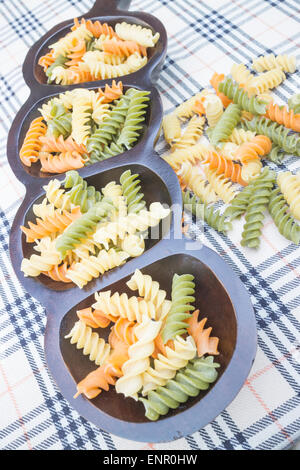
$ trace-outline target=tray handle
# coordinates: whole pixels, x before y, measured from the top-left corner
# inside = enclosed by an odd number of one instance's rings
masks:
[[[131,2],[131,0],[96,0],[92,8],[88,11],[88,15],[91,16],[100,16],[106,13],[110,13],[115,11],[116,10],[128,10]]]

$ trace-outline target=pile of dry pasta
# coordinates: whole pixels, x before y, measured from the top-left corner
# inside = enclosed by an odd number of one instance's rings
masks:
[[[116,392],[140,401],[144,404],[146,417],[150,420],[156,420],[187,401],[189,397],[195,397],[217,379],[217,369],[220,365],[214,362],[213,355],[218,355],[219,338],[211,336],[212,327],[205,328],[207,318],[199,319],[199,310],[195,310],[195,287],[194,276],[190,274],[174,275],[172,283],[171,300],[167,300],[167,292],[161,289],[159,283],[137,269],[126,285],[132,291],[137,291],[139,297],[108,291],[103,291],[95,294],[95,302],[91,307],[76,311],[79,319],[66,337],[100,367],[87,375],[77,386],[77,396],[82,393],[91,400],[103,391],[108,391],[110,385],[115,387]],[[112,323],[107,343],[94,329],[106,328]]]
[[[159,38],[159,33],[153,34],[151,29],[124,22],[115,24],[115,29],[106,23],[102,24],[98,21],[85,20],[83,17],[80,22],[76,17],[73,26],[68,34],[49,46],[50,50],[46,55],[40,57],[38,63],[43,69],[48,79],[48,83],[54,83],[63,85],[76,84],[84,82],[120,77],[137,71],[147,63],[147,48],[154,48]]]
[[[245,214],[245,223],[243,228],[241,244],[251,248],[259,247],[265,212],[267,208],[279,231],[282,235],[296,244],[300,243],[300,227],[297,222],[300,218],[300,174],[294,174],[289,171],[275,172],[265,162],[270,161],[276,169],[282,164],[285,154],[300,157],[300,95],[294,95],[288,101],[288,106],[280,106],[274,102],[275,97],[270,90],[281,84],[286,78],[286,74],[296,72],[296,57],[270,54],[253,60],[252,66],[256,74],[252,73],[244,64],[234,64],[231,69],[231,76],[214,73],[210,81],[212,87],[203,90],[177,107],[175,111],[165,116],[163,122],[163,128],[165,139],[170,146],[170,153],[162,155],[177,174],[182,188],[185,209],[195,214],[199,213],[210,226],[219,231],[225,233],[232,228],[231,221]],[[221,199],[225,204],[224,209],[216,209],[213,204]],[[183,133],[182,122],[188,122]],[[203,136],[206,123],[207,127]]]
[[[149,99],[149,92],[129,87],[124,94],[122,82],[117,83],[113,81],[111,86],[106,85],[104,89],[92,90],[79,88],[60,94],[44,103],[40,109],[41,116],[36,118],[32,121],[26,134],[19,155],[23,164],[29,167],[34,163],[40,164],[40,172],[59,174],[71,170],[75,170],[122,153],[132,147],[140,137],[142,130]]]
[[[64,182],[55,179],[51,180],[45,188],[45,197],[40,204],[33,204],[33,213],[37,217],[34,223],[29,221],[27,227],[21,227],[26,237],[26,242],[31,244],[38,253],[22,260],[21,269],[25,275],[35,277],[41,274],[48,276],[53,280],[68,283],[72,282],[81,288],[94,278],[98,277],[107,271],[121,265],[129,258],[141,255],[145,248],[144,236],[150,227],[155,227],[164,219],[169,216],[170,210],[163,207],[160,202],[152,202],[147,210],[138,175],[127,170],[121,175],[119,185],[114,181],[110,182],[99,191],[82,179],[75,170],[67,173]]]

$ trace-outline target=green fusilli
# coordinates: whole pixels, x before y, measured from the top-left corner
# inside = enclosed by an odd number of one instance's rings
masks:
[[[67,227],[63,233],[57,238],[56,243],[56,248],[61,254],[63,259],[66,255],[68,250],[72,250],[82,242],[91,233],[95,230],[97,223],[111,211],[113,207],[111,200],[107,198],[103,198],[101,202],[98,203],[92,207],[87,212],[77,219]]]
[[[270,153],[264,157],[280,166],[281,162],[282,163],[284,156],[283,149],[282,151],[281,147],[273,144]]]
[[[47,83],[50,84],[52,80],[51,78],[53,69],[58,66],[60,66],[64,67],[64,65],[68,60],[69,59],[65,56],[61,54],[59,55],[58,55],[53,63],[53,64],[50,65],[45,72],[45,73],[48,78]]]
[[[191,303],[195,301],[195,289],[194,276],[190,274],[184,274],[182,275],[174,274],[172,284],[172,294],[171,292],[172,306],[166,318],[166,322],[162,330],[162,339],[165,344],[169,339],[173,339],[178,335],[180,336],[187,332],[188,325],[186,321],[191,315],[189,312],[195,309]]]
[[[237,218],[238,218],[245,213],[249,203],[249,199],[253,192],[253,189],[250,182],[250,184],[242,189],[234,198],[231,202],[230,206],[226,209],[224,215],[229,217],[231,221]]]
[[[230,221],[226,220],[227,215],[221,214],[219,210],[214,210],[213,206],[208,206],[204,203],[195,195],[192,196],[189,191],[183,191],[183,209],[190,212],[194,215],[203,219],[206,223],[219,232],[224,233],[232,229],[232,225]]]
[[[132,175],[130,170],[125,170],[127,171],[123,172],[120,178],[120,182],[122,189],[123,194],[126,199],[128,209],[128,213],[139,213],[146,205],[144,198],[144,194],[140,192],[141,187],[140,185],[140,181],[137,174]]]
[[[71,188],[71,190],[67,192],[67,194],[71,202],[75,205],[79,205],[82,213],[87,212],[93,205],[101,200],[101,193],[95,189],[95,187],[87,184],[87,182],[81,177],[77,171],[71,170],[66,173],[66,177],[63,183],[66,189]]]
[[[276,179],[275,172],[271,171],[266,166],[264,175],[252,181],[252,185],[253,191],[250,197],[248,206],[246,210],[245,221],[246,221],[243,228],[241,245],[250,247],[251,248],[258,248],[260,243],[260,237],[263,224],[265,208],[268,206],[272,189]]]
[[[205,358],[198,358],[190,361],[186,367],[178,371],[174,379],[168,381],[166,385],[158,387],[155,391],[150,391],[147,398],[140,397],[139,400],[144,404],[145,410],[145,416],[152,421],[156,421],[162,415],[166,415],[170,409],[174,409],[178,408],[180,404],[185,403],[189,397],[195,397],[199,394],[200,390],[207,390],[210,384],[216,381],[218,374],[216,370],[220,365],[214,362],[213,356],[209,356]]]
[[[150,92],[131,88],[126,92],[125,96],[130,98],[128,110],[124,125],[117,140],[117,145],[123,145],[126,149],[130,149],[133,143],[137,140],[140,135],[140,131],[142,128],[141,124],[144,120],[144,116],[146,112],[147,105],[146,102],[150,100],[148,96]]]
[[[270,138],[275,145],[280,147],[284,152],[300,156],[300,139],[299,135],[295,134],[289,135],[290,129],[283,126],[264,117],[260,117],[256,116],[250,121],[246,120],[242,122],[242,127],[246,130],[250,130],[256,132],[257,134],[264,135]]]
[[[64,113],[66,114],[61,114],[58,116],[48,121],[48,130],[49,134],[55,136],[53,137],[58,138],[61,134],[65,140],[71,133],[72,131],[72,114],[70,113]]]
[[[129,97],[124,96],[118,100],[110,112],[107,118],[102,121],[99,126],[97,130],[91,135],[87,141],[87,150],[90,154],[90,159],[88,163],[91,164],[104,159],[102,153],[103,149],[111,143],[114,138],[118,136],[119,132],[125,121],[126,116],[128,111],[129,103]]]
[[[279,188],[274,188],[271,193],[268,209],[273,219],[275,224],[282,235],[289,240],[298,245],[300,242],[300,227],[297,223],[294,218],[289,211],[289,207],[284,198]]]
[[[124,152],[125,150],[125,148],[121,145],[116,144],[118,143],[112,142],[111,143],[111,144],[104,147],[103,151],[101,153],[101,157],[104,159],[106,159],[120,154]]]
[[[249,113],[261,115],[266,113],[266,103],[259,100],[254,96],[249,97],[248,93],[244,91],[241,87],[230,78],[226,77],[224,81],[219,84],[218,90],[223,93],[236,104],[246,111],[251,112]]]
[[[231,103],[226,109],[211,133],[211,137],[210,138],[211,142],[215,147],[220,142],[229,138],[233,130],[237,125],[241,118],[241,110],[239,106]]]

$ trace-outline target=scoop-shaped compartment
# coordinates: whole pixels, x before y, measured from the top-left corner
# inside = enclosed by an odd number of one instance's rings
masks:
[[[32,121],[37,118],[42,116],[39,110],[43,105],[47,103],[52,99],[59,96],[59,93],[52,93],[40,99],[33,104],[24,105],[16,116],[9,133],[7,147],[7,152],[9,163],[17,177],[23,182],[30,179],[26,175],[39,178],[47,178],[56,176],[58,174],[41,171],[41,164],[39,160],[29,166],[24,165],[20,159],[20,150],[22,146],[27,132]],[[159,94],[155,88],[152,87],[144,91],[149,91],[149,101],[146,102],[147,106],[144,120],[141,124],[142,128],[139,132],[139,136],[137,140],[133,145],[132,149],[125,151],[107,159],[105,161],[112,159],[121,162],[123,158],[125,159],[132,154],[142,158],[146,148],[153,147],[159,135],[162,117],[162,104]],[[123,93],[132,88],[139,90],[144,90],[143,86],[132,84],[127,84],[123,86]],[[78,172],[84,172],[84,169],[92,166],[97,165],[97,169],[102,167],[104,160],[81,168]],[[97,91],[99,86],[90,86],[89,90]]]
[[[107,12],[107,7],[104,12],[101,8],[98,9],[100,15],[95,15],[95,9],[82,17],[93,22],[98,21],[102,24],[105,23],[114,28],[117,23],[125,22],[131,24],[135,24],[151,30],[153,34],[159,33],[160,36],[154,47],[147,47],[147,63],[141,68],[135,72],[122,76],[134,81],[143,77],[148,79],[153,82],[157,79],[165,57],[167,48],[167,36],[166,31],[162,23],[156,18],[148,13],[138,12],[130,12],[115,10]],[[73,20],[69,20],[57,25],[47,33],[32,47],[27,56],[24,63],[23,70],[24,78],[29,85],[35,82],[42,84],[47,84],[48,78],[45,73],[42,66],[38,64],[40,57],[50,52],[49,46],[53,44],[71,32],[71,28],[74,24]],[[111,76],[101,80],[96,80],[100,85],[108,78],[119,78]],[[72,84],[67,85],[57,85],[60,86],[72,86]],[[80,83],[89,83],[86,81]]]
[[[125,170],[130,170],[132,174],[139,174],[141,189],[143,193],[147,209],[154,202],[158,202],[171,208],[172,202],[172,198],[167,185],[163,180],[164,166],[158,158],[158,167],[152,170],[141,164],[132,164],[114,165],[113,168],[100,172],[95,173],[84,179],[88,185],[94,186],[98,192],[109,182],[114,181],[119,184],[120,177]],[[161,221],[157,227],[151,230],[151,236],[145,239],[145,251],[149,250],[168,234],[171,227],[172,215],[170,211],[170,215]],[[55,281],[42,273],[37,277],[31,278],[36,287],[33,286],[33,290],[38,289],[41,284],[45,287],[59,291],[64,291],[76,286],[74,284]],[[41,203],[45,196],[45,192],[43,190],[24,212],[23,218],[21,214],[22,208],[18,218],[20,225],[28,226],[29,221],[36,223],[36,217],[33,212],[33,205]],[[29,258],[33,253],[38,254],[34,249],[34,243],[27,243],[25,235],[19,228],[21,248],[21,257]],[[90,289],[97,284],[111,272],[110,271],[90,282],[86,285],[85,289]],[[16,263],[16,253],[11,245],[12,250],[11,255],[15,266]],[[16,273],[20,268],[20,264],[16,266]],[[19,229],[14,227],[14,231]],[[113,269],[123,269],[121,267]],[[152,190],[155,186],[155,191]],[[127,262],[130,262],[130,257]]]
[[[213,272],[202,262],[190,255],[184,254],[178,254],[162,259],[142,269],[142,273],[149,275],[160,284],[160,288],[167,292],[167,298],[171,299],[172,278],[174,274],[193,274],[195,278],[195,307],[200,310],[200,319],[207,317],[207,326],[212,327],[212,336],[220,337],[219,349],[221,354],[214,358],[221,366],[218,370],[218,380],[222,376],[232,357],[236,342],[237,326],[235,312],[228,294]],[[95,302],[93,294],[68,312],[63,319],[60,326],[60,348],[65,362],[75,381],[79,382],[90,372],[95,369],[95,364],[89,360],[88,356],[83,355],[82,350],[76,349],[76,345],[72,345],[65,337],[71,330],[78,318],[76,314],[77,310],[89,307]],[[125,398],[123,394],[117,394],[113,386],[109,392],[103,392],[91,401],[95,406],[109,415],[127,422],[148,422],[144,414],[143,404],[135,402],[132,398]],[[208,393],[216,385],[217,381],[206,391],[201,393],[196,397],[192,398],[175,410],[169,412],[167,417],[174,416],[193,406]],[[104,290],[111,290],[112,294],[116,292],[125,293],[129,296],[138,295],[136,291],[132,291],[125,285],[130,276],[109,286]],[[107,341],[112,323],[107,328],[94,330]],[[163,415],[160,419],[166,419]]]
[[[175,246],[167,256],[156,248],[156,257],[146,260],[150,263],[138,266],[143,274],[147,274],[160,283],[160,288],[165,289],[169,299],[171,294],[172,278],[174,274],[194,274],[196,284],[195,305],[200,311],[200,319],[207,317],[206,327],[212,327],[211,335],[219,337],[219,355],[214,358],[220,365],[216,382],[212,384],[207,391],[201,391],[197,397],[192,398],[155,422],[151,422],[146,418],[143,404],[116,392],[112,386],[108,392],[102,391],[93,401],[81,396],[73,400],[76,384],[97,367],[93,362],[65,338],[78,320],[76,311],[90,306],[95,302],[94,295],[89,295],[68,311],[54,315],[49,315],[45,340],[46,355],[49,367],[63,394],[80,414],[105,430],[129,439],[151,442],[169,441],[191,433],[205,426],[227,407],[244,383],[254,359],[256,350],[256,332],[254,315],[249,296],[238,278],[216,253],[205,247],[200,250],[187,252],[181,242],[174,241],[170,244]],[[131,291],[126,285],[134,271],[128,269],[125,277],[105,286],[105,290],[133,295],[138,295],[136,291]],[[107,340],[111,325],[104,329],[95,329],[99,336]]]

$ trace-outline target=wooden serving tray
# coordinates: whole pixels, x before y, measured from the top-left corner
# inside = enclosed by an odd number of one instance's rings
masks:
[[[155,152],[154,146],[159,135],[163,113],[160,97],[154,85],[157,80],[166,54],[167,38],[165,28],[159,20],[146,13],[124,11],[130,4],[130,0],[98,0],[84,18],[106,22],[112,25],[121,20],[150,27],[160,33],[160,38],[147,65],[135,73],[120,78],[125,88],[134,87],[150,91],[151,102],[146,117],[144,131],[139,141],[132,149],[114,157],[79,170],[81,176],[98,190],[110,181],[117,180],[126,168],[140,175],[147,205],[155,200],[173,207],[169,228],[160,230],[159,237],[154,240],[147,240],[144,254],[88,283],[85,288],[80,289],[73,284],[58,283],[42,275],[37,278],[26,278],[20,270],[22,258],[32,253],[19,227],[32,217],[32,204],[41,201],[44,191],[42,187],[52,178],[64,179],[64,175],[45,175],[40,173],[38,165],[26,168],[19,159],[19,151],[30,121],[37,116],[39,106],[51,97],[77,87],[94,89],[111,83],[111,79],[66,86],[46,84],[42,69],[37,64],[38,59],[46,50],[47,46],[67,33],[72,24],[71,20],[59,24],[42,37],[28,52],[23,67],[24,78],[31,90],[31,94],[16,116],[9,132],[7,150],[8,159],[13,172],[26,187],[26,195],[15,217],[10,234],[10,250],[11,260],[18,279],[27,291],[46,307],[47,321],[45,340],[45,352],[49,368],[63,395],[82,416],[105,430],[128,439],[152,442],[169,441],[197,431],[209,423],[229,405],[245,382],[255,357],[256,349],[256,327],[253,309],[248,293],[237,276],[218,254],[204,246],[200,250],[198,243],[177,236],[181,233],[181,212],[182,200],[179,182],[171,167]],[[212,327],[214,335],[220,336],[220,354],[216,360],[221,364],[218,379],[209,389],[156,422],[150,422],[145,418],[143,405],[112,391],[101,393],[96,399],[88,400],[81,396],[74,401],[75,383],[96,367],[92,362],[64,338],[77,319],[75,310],[92,305],[94,292],[106,289],[129,293],[125,283],[137,268],[150,275],[167,291],[169,298],[173,274],[191,273],[195,276],[196,288],[196,305]],[[107,339],[108,329],[98,329],[99,335]]]

